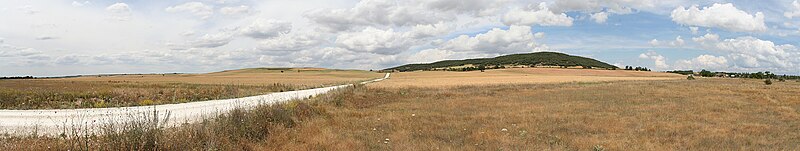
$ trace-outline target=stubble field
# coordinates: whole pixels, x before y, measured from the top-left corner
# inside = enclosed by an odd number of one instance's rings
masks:
[[[364,71],[316,69],[314,68],[280,69],[255,68],[203,74],[163,74],[135,75],[97,76],[88,76],[73,78],[47,79],[0,80],[0,109],[38,109],[91,108],[147,105],[175,103],[244,97],[269,93],[313,88],[357,82],[382,77],[382,74]]]
[[[104,150],[173,150],[178,149],[187,150],[791,150],[800,148],[800,82],[790,81],[765,85],[762,80],[705,78],[695,80],[666,76],[673,80],[636,80],[589,82],[496,84],[484,85],[450,85],[441,87],[419,86],[388,87],[383,85],[360,85],[317,97],[276,105],[259,107],[252,110],[238,110],[211,118],[204,122],[173,128],[132,129],[120,132],[81,137],[49,138],[33,137],[0,139],[0,149],[46,149],[50,148]],[[404,78],[394,75],[380,84],[391,83]],[[457,72],[442,75],[449,77]],[[472,72],[477,76],[484,73]]]

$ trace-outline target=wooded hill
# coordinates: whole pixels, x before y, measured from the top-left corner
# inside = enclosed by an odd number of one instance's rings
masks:
[[[475,66],[470,68],[479,70],[495,68],[505,68],[505,66],[522,66],[535,67],[544,66],[573,67],[580,66],[584,68],[592,68],[617,69],[618,67],[590,58],[575,56],[554,52],[535,52],[537,53],[515,54],[502,56],[491,58],[483,58],[459,60],[448,60],[425,64],[411,64],[385,69],[386,70],[411,71],[426,70],[443,69],[468,65]]]

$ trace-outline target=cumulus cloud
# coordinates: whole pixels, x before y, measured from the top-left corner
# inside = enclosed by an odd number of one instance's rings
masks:
[[[685,41],[681,36],[677,36],[674,41],[667,41],[663,42],[664,46],[679,47],[684,46],[685,42]],[[653,39],[647,43],[651,45],[652,46],[660,46],[662,45],[662,41],[656,40],[658,39]]]
[[[789,44],[777,45],[771,41],[763,40],[753,37],[747,36],[728,39],[720,40],[718,35],[708,33],[705,36],[693,38],[694,41],[701,45],[702,48],[722,53],[727,54],[727,59],[733,63],[735,67],[752,70],[759,70],[768,69],[786,71],[795,70],[800,62],[800,51],[794,46]]]
[[[618,14],[625,14],[632,13],[633,9],[652,8],[658,5],[659,1],[649,0],[557,0],[552,7],[553,10],[557,12],[577,11],[588,12],[598,12],[605,9],[609,11],[607,12]]]
[[[685,25],[722,28],[726,30],[742,32],[759,32],[767,30],[764,20],[765,15],[761,12],[758,12],[752,15],[744,11],[740,10],[730,3],[722,4],[716,3],[708,7],[699,8],[695,5],[688,8],[680,6],[671,12],[671,19],[677,23]]]
[[[0,57],[25,57],[35,55],[42,54],[42,52],[38,50],[32,48],[15,46],[13,45],[3,43],[3,39],[0,39]]]
[[[212,14],[213,16],[214,12],[213,6],[207,5],[203,3],[199,2],[189,2],[178,5],[168,7],[164,10],[171,13],[184,12],[189,13],[191,14],[199,17],[202,19],[208,19]]]
[[[723,56],[703,55],[701,55],[697,57],[690,60],[680,60],[676,61],[675,66],[675,68],[680,69],[685,69],[700,70],[704,69],[709,70],[725,70],[729,68],[728,60]]]
[[[478,34],[472,37],[466,35],[462,35],[445,42],[440,48],[440,49],[458,52],[479,52],[493,54],[503,54],[525,52],[531,52],[536,50],[537,46],[534,41],[534,36],[531,32],[531,27],[527,26],[511,26],[507,31],[499,28],[495,28],[485,33]]]
[[[654,65],[655,64],[657,69],[665,69],[669,68],[669,65],[667,65],[665,57],[659,54],[654,51],[648,51],[648,52],[640,54],[639,57],[641,59],[648,59],[654,61]]]
[[[555,13],[549,10],[546,3],[542,1],[537,8],[530,10],[526,10],[518,9],[512,10],[505,14],[502,19],[506,25],[530,25],[553,26],[572,26],[574,19],[568,16],[564,13]]]
[[[406,34],[400,32],[396,32],[392,29],[382,30],[370,27],[367,28],[359,32],[346,33],[338,35],[335,42],[337,46],[356,52],[363,52],[387,55],[397,54],[408,49],[413,42],[413,39],[407,37]]]
[[[800,2],[797,1],[799,0],[796,0],[792,2],[790,10],[785,12],[784,15],[786,17],[790,19],[794,18],[792,17],[796,17],[800,16]]]
[[[279,20],[269,19],[257,19],[247,26],[243,27],[239,29],[240,33],[244,35],[252,38],[261,39],[266,39],[279,36],[279,35],[288,33],[292,30],[292,26],[290,22],[283,21]]]
[[[690,30],[692,34],[698,34],[699,27],[689,27]]]
[[[131,14],[131,10],[129,6],[125,3],[116,3],[106,7],[106,11],[110,12],[113,19],[121,21],[124,21],[130,19]]]
[[[598,13],[591,14],[590,18],[591,17],[596,23],[605,23],[608,18],[608,13],[604,12],[596,12]]]

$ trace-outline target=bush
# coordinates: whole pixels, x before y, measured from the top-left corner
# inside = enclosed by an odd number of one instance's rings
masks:
[[[695,80],[695,78],[691,75],[687,77],[687,80]]]
[[[767,79],[764,81],[766,85],[771,85],[772,83],[773,82],[769,79]]]
[[[779,82],[786,82],[786,80],[781,78],[780,80],[779,78]]]

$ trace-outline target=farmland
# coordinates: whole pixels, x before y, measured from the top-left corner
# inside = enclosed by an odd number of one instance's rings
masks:
[[[393,75],[392,79],[374,85],[378,87],[441,87],[487,85],[522,84],[538,84],[555,83],[578,82],[593,82],[614,81],[637,80],[665,80],[684,79],[687,77],[676,74],[649,72],[645,72],[614,70],[598,70],[576,69],[533,68],[510,68],[506,69],[487,70],[483,72],[479,71],[462,72],[430,71],[402,72]]]
[[[119,132],[109,130],[97,135],[85,136],[77,135],[63,138],[35,137],[7,138],[0,140],[0,149],[46,148],[118,150],[143,149],[249,150],[512,150],[787,150],[798,148],[800,143],[800,82],[790,81],[765,85],[762,80],[742,79],[702,78],[691,80],[669,74],[646,72],[594,70],[548,69],[514,69],[482,72],[421,72],[397,73],[396,77],[374,84],[360,85],[317,97],[280,104],[263,106],[248,110],[237,110],[200,122],[172,128],[149,127],[148,121],[120,126],[132,127]],[[576,76],[582,79],[604,77],[625,79],[573,82],[548,81],[544,82],[514,82],[483,84],[474,84],[475,79],[487,79],[486,73],[501,77],[505,74],[523,74],[530,76]],[[460,78],[451,83],[470,83],[466,84],[386,86],[421,77],[436,78],[436,73],[444,73],[440,77]]]
[[[87,108],[133,106],[175,103],[243,97],[268,93],[304,89],[362,81],[381,77],[383,74],[364,71],[335,70],[308,68],[286,69],[277,69],[255,68],[203,74],[161,74],[139,75],[89,76],[85,76],[74,78],[48,79],[13,80],[0,80],[0,108],[7,109],[24,109]]]

